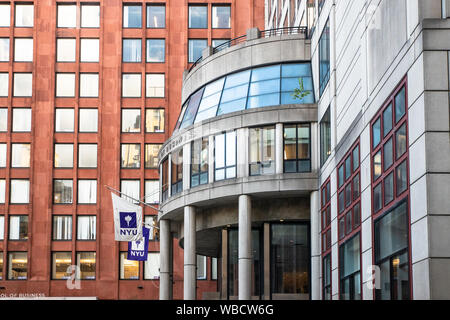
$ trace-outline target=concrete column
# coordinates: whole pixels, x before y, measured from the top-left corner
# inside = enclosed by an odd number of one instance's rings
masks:
[[[311,242],[311,300],[320,300],[320,274],[321,254],[319,236],[320,229],[319,206],[319,191],[315,191],[310,194],[310,200]]]
[[[160,300],[171,300],[171,289],[172,283],[170,277],[171,263],[172,265],[171,256],[171,250],[172,242],[170,230],[170,220],[160,220]]]
[[[239,220],[238,239],[239,243],[238,258],[238,266],[239,272],[238,276],[239,282],[239,286],[238,290],[239,296],[239,300],[251,300],[251,285],[252,279],[251,274],[253,258],[252,259],[251,225],[251,197],[247,195],[241,195],[239,198]]]
[[[276,124],[275,135],[275,164],[276,174],[283,174],[284,156],[283,151],[284,147],[283,142],[283,134],[284,136],[283,128],[283,124],[280,123]]]
[[[246,40],[248,41],[258,39],[260,38],[260,34],[261,34],[260,30],[257,28],[250,28],[252,29],[248,29],[246,33]]]
[[[195,208],[191,206],[185,206],[184,209],[184,300],[196,300],[196,232],[196,215]]]

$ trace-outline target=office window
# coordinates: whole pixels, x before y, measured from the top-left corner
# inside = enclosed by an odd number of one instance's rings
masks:
[[[76,28],[76,22],[77,10],[77,6],[75,5],[62,4],[58,4],[57,9],[57,27],[62,28]]]
[[[144,263],[144,279],[147,280],[158,280],[160,277],[159,266],[160,268],[160,253],[158,252],[149,252],[148,255],[147,259]]]
[[[7,73],[0,73],[0,97],[7,97],[9,94],[9,74]]]
[[[72,263],[72,253],[70,252],[53,252],[52,255],[52,280],[61,280],[68,279],[72,276],[71,275],[68,271],[70,271],[69,267],[71,267]]]
[[[97,202],[97,181],[95,180],[78,180],[78,204],[96,204]]]
[[[81,73],[80,76],[80,97],[98,97],[99,83],[99,76],[98,74],[94,74],[86,73],[85,74]]]
[[[20,179],[12,179],[11,181],[10,198],[10,203],[13,204],[28,204],[29,202],[29,198],[30,184],[29,180]]]
[[[325,114],[320,122],[320,153],[321,165],[324,165],[325,163],[328,159],[331,154],[331,123],[330,112],[330,108],[329,106]]]
[[[77,279],[86,280],[95,280],[96,278],[96,252],[77,252],[77,270],[78,272],[76,276]]]
[[[146,97],[149,98],[161,98],[165,96],[165,75],[163,74],[146,74]]]
[[[323,258],[323,280],[322,278],[323,286],[323,290],[322,288],[323,296],[323,300],[332,300],[331,283],[331,254],[328,254],[327,256]]]
[[[81,7],[81,27],[84,28],[99,28],[100,26],[100,5],[82,4]]]
[[[217,181],[234,178],[236,177],[236,154],[237,150],[236,141],[236,132],[232,131],[215,136],[214,140],[215,142],[215,181]]]
[[[330,77],[330,24],[329,19],[325,26],[322,34],[319,41],[319,81],[320,94],[321,96],[326,87],[329,81]]]
[[[11,167],[16,168],[26,168],[30,167],[30,144],[11,144]]]
[[[210,138],[206,137],[201,139],[196,140],[191,143],[191,188],[199,185],[208,184],[209,153],[209,139]]]
[[[76,60],[76,39],[60,38],[58,39],[57,40],[57,62],[75,62]]]
[[[183,148],[181,148],[171,153],[173,154],[171,158],[172,162],[171,164],[172,168],[171,175],[172,175],[171,180],[172,188],[171,186],[172,195],[178,194],[178,193],[182,192],[183,188]]]
[[[165,110],[163,109],[146,109],[146,132],[149,133],[163,133],[165,129]]]
[[[141,130],[141,110],[139,109],[122,109],[122,133],[139,133]]]
[[[133,98],[141,97],[141,74],[123,74],[122,77],[122,97],[128,97]]]
[[[149,228],[150,228],[149,239],[151,241],[158,241],[159,239],[159,229],[155,228],[157,225],[157,216],[148,216],[148,215],[144,217],[144,222],[146,227]]]
[[[30,132],[31,130],[31,121],[32,113],[31,109],[19,108],[13,108],[13,118],[12,131],[15,132]]]
[[[70,108],[60,108],[55,110],[55,132],[74,132],[74,109]]]
[[[10,44],[9,38],[0,38],[0,62],[8,62],[9,60],[9,52],[10,48],[9,44]],[[0,7],[1,9],[1,4]]]
[[[8,280],[26,280],[27,278],[27,269],[28,263],[27,252],[10,252],[8,255]]]
[[[206,280],[207,278],[207,256],[197,255],[197,280]]]
[[[361,281],[360,258],[360,235],[358,234],[339,247],[340,274],[340,300],[361,300]]]
[[[188,61],[189,63],[193,63],[197,61],[201,56],[202,58],[202,52],[208,45],[207,40],[205,39],[189,39],[188,42]]]
[[[321,227],[322,247],[322,251],[325,255],[331,248],[331,189],[330,191],[331,185],[329,178],[324,184],[321,189]]]
[[[142,7],[139,5],[124,5],[123,10],[123,27],[126,28],[141,28],[142,26]]]
[[[121,147],[121,168],[140,168],[140,151],[141,147],[140,144],[122,144]]]
[[[23,216],[10,216],[9,233],[9,240],[27,240],[28,238],[28,216],[27,216],[21,215]]]
[[[220,5],[222,6],[213,5],[212,8],[212,28],[230,28],[231,26],[231,8],[230,6],[226,6]]]
[[[32,73],[14,73],[14,96],[17,97],[31,97],[32,95],[32,82],[33,80]]]
[[[139,261],[137,261],[127,260],[127,252],[120,252],[120,280],[138,280],[139,278]]]
[[[310,148],[311,150],[310,125],[308,124],[300,124],[296,125],[284,125],[284,173],[295,173],[297,172],[302,173],[311,171],[311,155]]]
[[[0,132],[7,132],[8,128],[8,109],[6,108],[0,108]]]
[[[17,62],[32,62],[33,60],[33,39],[31,38],[15,38],[14,41],[14,61]]]
[[[75,74],[73,73],[57,73],[56,76],[56,96],[59,97],[75,97]]]
[[[73,166],[73,144],[55,144],[54,159],[54,167],[57,168],[72,168]]]
[[[258,175],[275,174],[275,126],[267,126],[269,127],[257,128],[249,128],[249,138],[250,152],[249,159],[250,175],[253,176]]]
[[[6,187],[6,180],[4,179],[0,179],[0,203],[3,204],[5,203]]]
[[[151,4],[147,5],[147,28],[165,28],[165,6],[164,4],[160,5],[159,4],[153,5],[154,4]]]
[[[99,62],[99,39],[81,39],[80,42],[80,61],[83,62]]]
[[[169,173],[169,163],[168,158],[167,158],[163,160],[161,165],[162,169],[161,176],[162,183],[161,190],[162,191],[161,200],[163,202],[168,199],[169,195]]]
[[[10,27],[10,5],[5,3],[1,3],[0,6],[0,27]]]
[[[147,62],[151,62],[154,63],[159,62],[163,63],[165,60],[165,39],[147,39],[147,46],[146,50],[147,54]]]
[[[18,27],[33,27],[34,21],[34,5],[32,4],[16,4],[15,9],[15,26]]]
[[[121,180],[121,190],[119,190],[123,193],[122,197],[126,200],[134,203],[137,204],[138,202],[131,199],[132,198],[137,200],[141,200],[140,193],[140,180]]]
[[[211,258],[211,280],[218,280],[218,259],[216,258]]]
[[[53,185],[54,190],[53,193],[53,200],[55,204],[72,204],[73,200],[73,180],[54,180]]]
[[[202,5],[190,5],[189,8],[189,28],[193,28],[204,29],[208,28],[208,15],[207,8],[209,7]]]
[[[123,39],[123,44],[122,61],[125,62],[141,62],[142,49],[141,47],[142,43],[142,39]]]
[[[162,146],[161,144],[146,144],[145,147],[145,168],[157,169],[158,167],[158,154]]]
[[[53,216],[53,233],[52,240],[54,240],[67,241],[72,240],[72,216]]]
[[[226,48],[230,46],[230,42],[229,44],[230,39],[212,39],[212,46],[213,48],[217,48],[217,47],[221,46],[221,48]],[[228,45],[223,45],[226,43],[228,43]]]
[[[78,216],[77,219],[77,240],[90,240],[88,241],[96,240],[96,216]]]
[[[4,216],[0,216],[0,240],[4,240],[4,232],[5,228],[4,221]],[[0,254],[2,254],[1,251]]]
[[[158,204],[159,202],[159,180],[145,180],[145,202],[149,204]]]
[[[80,109],[79,112],[79,132],[87,132],[85,133],[93,132],[97,132],[98,130],[98,110],[96,109]]]
[[[1,143],[0,146],[0,168],[6,168],[7,160],[7,144],[5,143]]]

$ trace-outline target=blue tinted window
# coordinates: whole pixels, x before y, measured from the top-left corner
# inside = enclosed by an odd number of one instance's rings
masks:
[[[249,95],[252,96],[271,93],[278,92],[280,91],[280,83],[279,79],[273,79],[275,80],[270,80],[262,81],[254,83],[251,84]]]
[[[253,108],[258,108],[262,107],[279,105],[280,101],[280,94],[278,93],[274,93],[276,94],[261,95],[253,97],[249,97],[248,100],[247,107],[248,109]]]
[[[141,62],[141,39],[124,39],[123,42],[123,62]]]
[[[245,97],[247,97],[248,89],[248,84],[244,84],[244,85],[239,86],[224,90],[222,95],[221,104],[229,101]]]
[[[203,93],[204,89],[202,89],[198,91],[190,98],[188,106],[185,112],[185,115],[182,123],[181,128],[184,128],[188,126],[193,124],[195,116],[196,116],[200,103]]]
[[[250,76],[251,70],[246,70],[248,71],[245,71],[237,73],[227,76],[225,85],[225,89],[240,85],[246,83],[248,83],[250,79]]]
[[[165,40],[163,39],[147,39],[147,62],[164,62],[165,60]]]
[[[303,63],[301,64],[286,64],[282,65],[282,77],[311,77],[311,68],[309,63]]]
[[[189,42],[189,58],[188,62],[191,63],[195,62],[202,56],[202,52],[207,46],[207,40],[201,39],[190,39]]]
[[[274,65],[276,66],[272,66],[266,67],[253,69],[251,82],[252,80],[252,82],[270,79],[280,78],[280,65]]]
[[[207,6],[189,6],[189,28],[206,28],[208,27]]]
[[[217,115],[227,114],[230,113],[244,110],[246,107],[246,103],[247,99],[245,98],[241,98],[243,99],[234,100],[230,102],[225,103],[221,103],[221,104],[217,112]]]
[[[137,6],[128,5],[124,6],[123,15],[123,27],[126,28],[141,28],[142,24],[141,13],[141,6]]]
[[[147,28],[165,28],[165,5],[148,5],[147,8]]]

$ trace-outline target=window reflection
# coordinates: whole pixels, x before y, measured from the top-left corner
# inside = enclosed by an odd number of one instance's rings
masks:
[[[77,255],[77,269],[78,273],[77,274],[77,278],[83,280],[92,280],[96,278],[96,252],[78,252]]]
[[[10,252],[8,255],[8,280],[26,280],[27,278],[27,271],[28,263],[27,252]]]
[[[54,252],[52,256],[52,279],[56,280],[57,279],[69,279],[71,275],[71,274],[67,272],[69,268],[72,264],[72,256],[71,252]]]

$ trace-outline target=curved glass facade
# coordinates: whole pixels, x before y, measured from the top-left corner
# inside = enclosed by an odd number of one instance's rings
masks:
[[[301,63],[290,63],[273,65],[249,69],[228,75],[221,78],[204,86],[192,94],[183,106],[175,130],[185,128],[191,125],[217,116],[248,109],[290,104],[311,104],[315,102],[312,75],[310,62],[303,62]],[[302,79],[304,90],[310,93],[300,100],[295,99],[292,95],[295,88],[299,88],[299,79]]]

